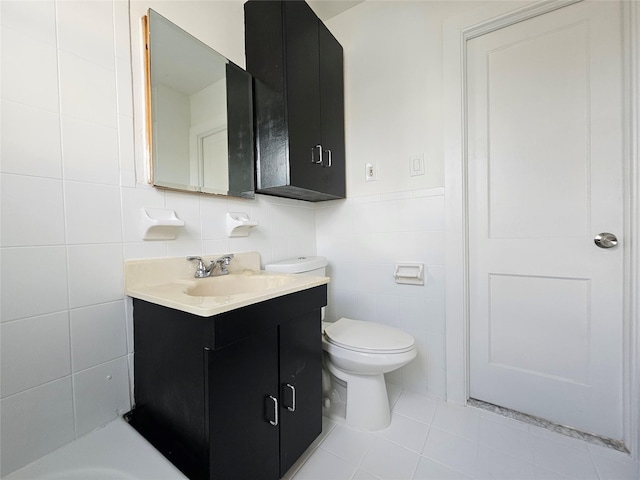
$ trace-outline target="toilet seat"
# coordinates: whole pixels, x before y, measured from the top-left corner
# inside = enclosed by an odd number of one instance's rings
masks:
[[[345,317],[333,323],[325,324],[324,331],[325,337],[329,343],[348,350],[371,354],[384,354],[405,353],[415,348],[415,341],[412,336],[396,328],[376,323],[350,319]]]

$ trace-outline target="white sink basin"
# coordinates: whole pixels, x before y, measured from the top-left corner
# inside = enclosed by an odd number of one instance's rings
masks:
[[[280,275],[259,274],[255,275],[237,274],[230,274],[226,275],[200,279],[196,280],[194,285],[186,289],[185,293],[190,296],[207,297],[215,297],[236,295],[243,294],[257,294],[280,288],[295,282],[295,277]]]

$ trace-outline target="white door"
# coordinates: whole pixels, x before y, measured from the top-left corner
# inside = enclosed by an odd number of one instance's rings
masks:
[[[470,288],[470,397],[614,439],[622,439],[622,369],[623,203],[621,14],[619,2],[582,2],[469,40],[467,54],[469,266]],[[601,232],[615,233],[620,243],[614,248],[598,248],[593,238]]]

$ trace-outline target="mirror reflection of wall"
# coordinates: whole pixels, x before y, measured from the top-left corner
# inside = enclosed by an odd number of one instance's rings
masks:
[[[211,48],[149,8],[147,21],[148,31],[148,89],[150,137],[152,166],[152,183],[157,186],[176,189],[253,198],[253,149],[251,76]]]

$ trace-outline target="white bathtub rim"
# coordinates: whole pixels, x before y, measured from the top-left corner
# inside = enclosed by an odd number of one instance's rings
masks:
[[[97,480],[186,480],[186,477],[123,419],[119,418],[98,429],[15,471],[3,476],[1,480],[84,480],[88,479]]]

